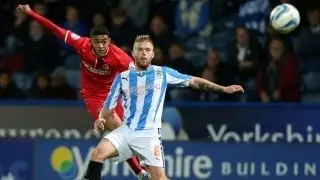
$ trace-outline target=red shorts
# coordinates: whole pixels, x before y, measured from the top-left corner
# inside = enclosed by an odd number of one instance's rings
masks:
[[[87,109],[91,115],[94,120],[98,119],[99,113],[104,104],[104,101],[106,101],[99,98],[84,98],[84,101]],[[119,117],[123,122],[123,112],[122,101],[119,101],[116,107],[115,107],[114,111]]]

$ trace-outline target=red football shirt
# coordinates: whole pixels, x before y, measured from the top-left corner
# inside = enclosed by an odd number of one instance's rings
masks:
[[[110,44],[109,49],[106,55],[98,59],[92,50],[92,46],[89,38],[79,36],[68,30],[64,39],[66,43],[74,48],[81,58],[81,95],[87,97],[92,97],[92,96],[105,98],[109,91],[111,87],[113,81],[116,75],[121,72],[127,70],[132,62],[132,58],[119,48],[113,44]]]
[[[95,55],[92,49],[90,39],[86,37],[81,37],[74,33],[68,30],[59,27],[49,20],[42,16],[31,10],[28,13],[28,15],[39,23],[47,28],[59,38],[69,45],[73,47],[80,56],[81,58],[81,94],[83,97],[94,98],[106,98],[107,94],[108,94],[113,81],[116,75],[121,72],[127,70],[132,62],[132,58],[127,55],[124,51],[112,44],[109,47],[109,51],[105,56],[98,59]]]

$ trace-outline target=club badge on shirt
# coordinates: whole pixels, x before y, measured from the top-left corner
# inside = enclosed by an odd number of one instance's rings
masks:
[[[156,72],[156,79],[162,79],[162,71],[159,69],[157,69]]]

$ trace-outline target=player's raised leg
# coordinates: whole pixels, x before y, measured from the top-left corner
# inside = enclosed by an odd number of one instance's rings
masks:
[[[120,104],[119,102],[114,110],[115,112],[113,113],[109,119],[105,124],[106,131],[107,130],[111,131],[121,126],[122,124],[121,117],[122,119],[123,113],[123,109],[120,101]],[[98,115],[103,105],[103,100],[100,100],[96,98],[84,98],[84,101],[87,108],[94,120],[98,119]],[[137,157],[133,157],[129,159],[128,158],[127,162],[130,167],[137,176],[140,179],[144,179],[144,178],[149,176],[149,175],[141,166]]]
[[[101,172],[103,165],[103,164],[106,159],[118,156],[119,154],[116,148],[115,147],[110,141],[106,139],[102,139],[100,143],[98,145],[93,152],[91,161],[89,163],[86,174],[83,179],[84,180],[100,180],[101,178]]]
[[[147,179],[149,178],[149,174],[142,168],[139,161],[137,157],[132,157],[126,161],[129,165],[130,167],[138,177],[140,179]],[[115,109],[114,108],[115,113],[113,113],[113,115],[108,119],[111,119],[111,122],[117,122],[121,121],[123,114],[123,109],[121,103],[122,102],[118,103]],[[120,114],[120,118],[119,116]],[[121,123],[122,125],[122,122]]]
[[[92,157],[88,167],[87,172],[83,179],[86,180],[100,180],[101,178],[101,172],[104,160],[110,159],[117,163],[122,162],[133,156],[133,153],[127,141],[126,136],[128,136],[128,130],[126,127],[126,125],[122,125],[105,136],[104,138],[98,145],[94,151],[92,155]],[[100,124],[95,126],[95,129],[101,125],[101,123],[98,123]],[[105,129],[103,128],[98,128],[101,129]],[[106,121],[108,120],[103,120]],[[147,180],[149,179],[144,179]]]

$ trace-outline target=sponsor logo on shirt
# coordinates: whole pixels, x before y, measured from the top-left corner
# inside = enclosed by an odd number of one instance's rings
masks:
[[[82,62],[83,66],[89,71],[95,74],[102,75],[109,75],[111,71],[110,70],[109,66],[106,64],[103,65],[102,68],[98,69],[95,68],[83,61]]]
[[[130,92],[131,93],[135,94],[136,96],[141,95],[145,95],[148,89],[149,90],[157,90],[161,89],[161,84],[145,84],[147,85],[143,85],[136,87],[132,87],[128,89],[124,89],[123,91],[126,96],[128,96]]]

